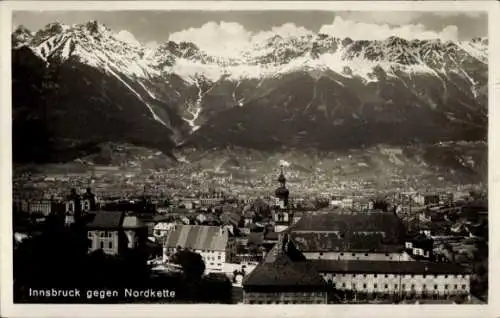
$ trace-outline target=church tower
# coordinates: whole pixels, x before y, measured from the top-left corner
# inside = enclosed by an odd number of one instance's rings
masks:
[[[96,196],[91,192],[91,188],[87,188],[85,193],[84,193],[82,197],[81,208],[83,212],[96,211],[97,209]]]
[[[72,188],[70,194],[67,198],[66,202],[65,221],[65,226],[69,226],[75,223],[80,219],[82,207],[81,200],[80,196],[77,194],[76,189]]]
[[[279,186],[275,191],[276,203],[274,211],[274,217],[273,217],[275,225],[275,232],[280,232],[286,229],[292,222],[293,217],[290,213],[289,206],[289,191],[286,187],[286,179],[283,170],[283,166],[280,166],[280,174],[278,178]]]
[[[275,192],[276,200],[276,206],[281,210],[286,210],[288,209],[288,205],[289,191],[286,187],[286,179],[283,172],[283,166],[280,166],[280,174],[278,178],[279,186],[276,190]]]

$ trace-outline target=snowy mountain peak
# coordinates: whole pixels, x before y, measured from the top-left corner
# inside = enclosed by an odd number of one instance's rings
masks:
[[[476,38],[470,41],[458,42],[444,42],[438,39],[410,40],[395,36],[391,36],[384,40],[354,40],[350,38],[337,38],[324,34],[316,34],[305,29],[297,33],[290,32],[291,28],[286,25],[261,34],[252,38],[251,45],[232,51],[232,55],[222,56],[209,54],[194,43],[168,41],[156,47],[142,45],[130,32],[123,30],[115,32],[96,21],[90,21],[84,24],[69,26],[58,23],[48,24],[31,37],[29,31],[20,29],[13,32],[13,47],[27,44],[41,57],[49,62],[53,61],[62,62],[69,60],[80,62],[105,70],[110,68],[122,74],[146,79],[162,75],[176,74],[189,83],[194,84],[194,79],[203,76],[205,80],[214,82],[224,78],[239,80],[243,78],[263,78],[300,70],[310,71],[316,69],[333,71],[346,76],[359,76],[369,81],[375,80],[370,75],[376,67],[380,67],[390,75],[395,71],[434,73],[443,70],[454,70],[463,75],[460,69],[464,61],[486,63],[488,40],[484,38]]]
[[[15,49],[21,46],[29,44],[32,40],[34,36],[34,34],[28,29],[24,26],[20,24],[13,32],[11,36],[12,45]]]

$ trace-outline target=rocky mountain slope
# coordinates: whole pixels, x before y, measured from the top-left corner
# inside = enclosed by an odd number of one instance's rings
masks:
[[[464,42],[444,42],[437,40],[408,40],[392,37],[382,41],[354,41],[348,38],[341,39],[311,32],[294,36],[283,36],[269,32],[254,41],[250,47],[228,56],[212,56],[191,43],[167,42],[154,49],[128,40],[95,20],[85,24],[69,26],[56,23],[50,24],[34,33],[20,26],[12,34],[14,160],[20,161],[42,161],[67,160],[92,151],[103,141],[125,142],[158,149],[169,154],[174,147],[204,149],[223,148],[229,145],[261,150],[358,149],[384,144],[399,146],[457,141],[485,141],[487,134],[487,76],[488,72],[487,39],[480,38]]]

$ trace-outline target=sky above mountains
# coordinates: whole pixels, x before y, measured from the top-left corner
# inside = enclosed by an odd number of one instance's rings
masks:
[[[72,25],[94,20],[104,24],[118,33],[125,40],[154,46],[169,40],[193,42],[206,51],[217,54],[235,47],[242,48],[269,35],[269,31],[284,36],[295,34],[325,33],[339,38],[350,37],[356,40],[381,40],[393,35],[408,39],[416,39],[468,40],[478,36],[487,36],[487,14],[479,12],[424,12],[410,11],[396,12],[382,11],[378,12],[370,11],[201,11],[52,11],[36,12],[32,11],[18,11],[13,14],[14,27],[23,25],[34,32],[49,23],[56,22]]]

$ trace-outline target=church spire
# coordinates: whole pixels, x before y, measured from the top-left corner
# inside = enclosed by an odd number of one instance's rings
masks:
[[[280,165],[280,174],[278,178],[278,181],[282,187],[286,187],[286,179],[284,175],[283,169],[283,165]]]
[[[283,172],[283,165],[281,165],[280,168],[280,174],[278,178],[278,182],[280,183],[279,187],[276,189],[275,193],[276,197],[278,200],[278,204],[282,210],[288,208],[288,203],[289,191],[286,187],[286,179]]]

